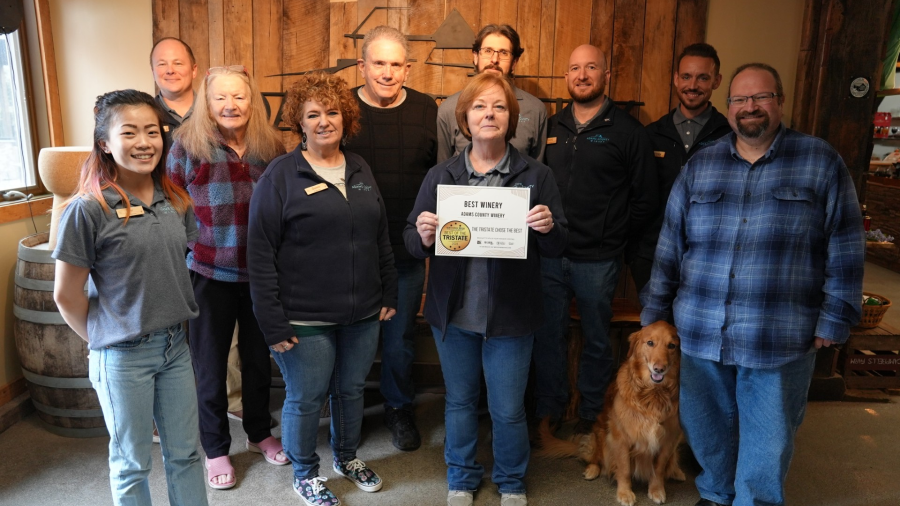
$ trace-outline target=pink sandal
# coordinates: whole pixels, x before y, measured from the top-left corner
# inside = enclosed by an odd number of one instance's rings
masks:
[[[286,465],[290,463],[284,454],[281,442],[277,439],[271,436],[258,443],[253,443],[248,440],[247,443],[247,449],[251,452],[262,454],[267,462],[274,465]],[[280,453],[285,457],[285,461],[280,461],[275,457]]]
[[[206,457],[205,465],[208,472],[208,484],[211,488],[219,490],[229,489],[235,486],[236,482],[235,472],[228,455],[210,459]],[[213,478],[224,475],[231,475],[231,481],[224,483],[214,483]]]

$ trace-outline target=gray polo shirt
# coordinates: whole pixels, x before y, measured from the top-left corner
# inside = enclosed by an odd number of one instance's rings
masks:
[[[179,125],[183,123],[187,119],[192,115],[194,105],[192,104],[188,111],[182,116],[178,114],[175,110],[168,106],[161,93],[156,96],[156,100],[164,111],[167,112],[171,119]]]
[[[463,297],[463,304],[452,316],[450,324],[462,329],[483,334],[486,330],[487,325],[488,283],[488,258],[469,258],[466,269]],[[510,158],[510,148],[508,143],[506,154],[497,165],[482,175],[475,171],[470,160],[471,145],[464,148],[463,155],[469,176],[468,186],[502,186],[503,178],[509,174]]]
[[[575,121],[577,133],[579,134],[596,118],[601,116],[606,113],[607,109],[612,106],[612,101],[607,97],[605,97],[604,102],[595,114],[589,119],[583,123],[578,123],[577,119],[574,115],[574,109],[573,112],[573,118]]]
[[[520,110],[516,133],[510,142],[521,154],[525,155],[542,162],[546,145],[547,129],[547,110],[545,104],[532,95],[513,86]],[[439,106],[437,118],[437,127],[438,143],[437,162],[439,163],[461,152],[471,141],[466,138],[459,129],[455,114],[456,107],[460,93],[458,92],[444,100]]]
[[[157,186],[151,206],[145,205],[129,194],[131,206],[141,206],[144,215],[132,215],[127,224],[117,216],[116,209],[125,209],[127,205],[113,189],[104,190],[103,195],[110,208],[109,212],[104,212],[99,202],[89,195],[76,198],[67,206],[60,219],[58,243],[51,257],[76,266],[90,268],[88,291],[89,306],[87,326],[90,349],[98,349],[135,338],[196,317],[199,313],[185,261],[188,241],[196,239],[197,227],[192,209],[182,216],[165,198],[165,194]]]
[[[686,153],[690,150],[695,140],[704,126],[712,116],[712,107],[708,104],[704,112],[694,118],[690,119],[686,118],[681,111],[681,106],[676,107],[673,116],[673,121],[681,139]]]

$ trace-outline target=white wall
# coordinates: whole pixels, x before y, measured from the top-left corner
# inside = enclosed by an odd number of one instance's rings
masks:
[[[61,111],[66,145],[74,146],[91,145],[93,125],[93,107],[97,96],[113,90],[132,88],[154,94],[154,84],[149,62],[149,54],[152,47],[152,0],[49,0],[60,95]]]
[[[780,73],[786,95],[783,120],[789,127],[791,115],[805,0],[756,0],[749,2],[730,0],[710,0],[707,34],[707,42],[717,49],[721,62],[722,85],[713,95],[712,103],[723,115],[727,109],[725,101],[732,72],[743,63],[762,62],[772,66]]]

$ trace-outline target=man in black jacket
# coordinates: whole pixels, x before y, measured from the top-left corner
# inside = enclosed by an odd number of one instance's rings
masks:
[[[668,196],[675,179],[689,158],[731,131],[728,121],[710,102],[712,93],[721,84],[720,63],[716,50],[710,45],[703,43],[696,43],[685,48],[678,58],[676,70],[673,74],[673,82],[680,104],[669,113],[647,127],[653,146],[659,177],[659,204],[653,224],[637,245],[635,257],[631,264],[631,272],[639,293],[650,279],[651,268]]]
[[[413,417],[414,386],[412,380],[412,367],[415,354],[414,323],[421,303],[425,273],[425,262],[410,255],[404,246],[402,235],[406,222],[426,173],[436,164],[437,148],[437,105],[431,97],[404,86],[410,68],[407,39],[400,31],[387,26],[377,26],[367,33],[362,48],[362,58],[358,60],[358,67],[366,83],[352,91],[361,108],[361,132],[347,142],[346,149],[361,155],[371,168],[385,203],[389,224],[389,231],[399,283],[397,315],[382,323],[381,392],[385,399],[385,423],[391,431],[394,447],[409,452],[420,447],[421,439]]]
[[[612,300],[620,269],[620,260],[629,241],[638,239],[652,222],[657,201],[658,186],[650,141],[644,128],[636,119],[614,106],[604,92],[610,74],[602,51],[591,45],[581,45],[571,54],[566,75],[567,87],[574,102],[549,119],[545,162],[553,171],[559,186],[564,212],[569,222],[569,241],[562,258],[542,258],[542,266],[545,324],[535,335],[536,415],[556,421],[562,416],[568,401],[566,342],[570,302],[574,294],[581,317],[584,342],[577,384],[582,397],[578,410],[580,419],[575,428],[576,433],[588,433],[597,415],[602,412],[605,392],[612,375],[613,363],[609,335]]]

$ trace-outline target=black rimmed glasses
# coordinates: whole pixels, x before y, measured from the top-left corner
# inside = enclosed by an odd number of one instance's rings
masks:
[[[742,106],[751,100],[758,105],[762,105],[770,103],[773,99],[782,95],[777,93],[767,92],[765,93],[760,93],[750,96],[735,96],[727,98],[726,100],[729,106]]]
[[[483,57],[489,59],[493,58],[494,54],[498,54],[498,61],[506,61],[511,59],[512,54],[509,50],[503,49],[496,50],[492,48],[488,47],[483,47],[479,50],[479,54]]]
[[[242,73],[249,76],[247,69],[244,65],[232,65],[228,66],[222,66],[212,67],[207,70],[206,75],[224,74],[229,72],[235,72]]]

